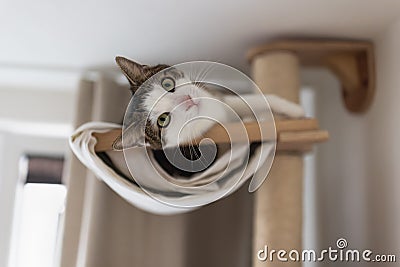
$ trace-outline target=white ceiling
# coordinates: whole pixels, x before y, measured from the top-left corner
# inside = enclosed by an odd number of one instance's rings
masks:
[[[255,0],[247,1],[219,0],[190,1],[168,0],[137,1],[127,0],[75,0],[65,1],[43,0],[32,1],[24,0],[14,1],[0,0],[0,65],[54,67],[72,69],[114,64],[113,58],[117,55],[124,55],[148,64],[161,62],[171,64],[191,60],[210,60],[222,62],[246,70],[245,52],[251,47],[271,38],[292,36],[372,38],[382,31],[400,14],[400,0],[337,0],[333,1],[309,0]]]

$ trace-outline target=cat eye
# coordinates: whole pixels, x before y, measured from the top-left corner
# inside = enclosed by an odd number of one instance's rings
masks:
[[[169,92],[174,92],[175,90],[175,82],[172,78],[168,77],[166,77],[161,80],[161,84],[164,89]]]
[[[169,125],[170,121],[170,117],[169,112],[166,112],[162,114],[158,117],[157,124],[160,128],[167,127]]]

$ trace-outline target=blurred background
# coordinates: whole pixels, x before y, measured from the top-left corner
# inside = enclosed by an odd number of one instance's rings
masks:
[[[1,0],[0,5],[0,266],[8,267],[89,266],[112,266],[107,263],[95,265],[95,260],[87,258],[90,243],[81,216],[69,224],[65,224],[65,203],[71,175],[65,175],[65,167],[70,157],[67,139],[79,122],[77,107],[81,97],[78,92],[83,78],[93,80],[98,72],[116,73],[114,59],[116,55],[124,55],[145,64],[165,63],[170,64],[196,60],[210,60],[228,64],[250,75],[250,68],[245,56],[248,49],[272,39],[287,37],[325,37],[370,40],[375,44],[377,76],[376,96],[370,109],[364,115],[354,115],[347,112],[342,104],[339,81],[327,70],[305,68],[301,70],[302,86],[302,100],[308,113],[318,118],[322,127],[330,132],[331,139],[306,156],[306,169],[304,183],[304,248],[326,248],[341,237],[345,237],[352,247],[373,249],[377,252],[400,254],[400,196],[397,191],[400,187],[400,124],[399,120],[400,78],[400,2],[387,0],[379,1],[344,0],[332,1],[304,0],[296,1],[214,1],[208,0],[199,2],[171,0],[129,1],[125,0],[75,1],[15,1]],[[75,199],[83,217],[87,216],[80,198]],[[105,246],[91,252],[99,255],[110,248]],[[113,240],[114,244],[123,247],[127,244]],[[72,239],[66,241],[66,227]],[[325,266],[320,263],[307,266]],[[124,257],[116,252],[115,257]],[[81,199],[87,195],[82,191]]]

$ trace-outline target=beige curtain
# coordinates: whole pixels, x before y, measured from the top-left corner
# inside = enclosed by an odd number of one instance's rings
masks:
[[[153,266],[173,267],[188,266],[194,267],[231,266],[251,266],[252,196],[247,191],[247,185],[229,197],[190,213],[172,216],[162,216],[150,214],[131,206],[81,165],[77,159],[71,155],[65,178],[68,185],[67,205],[64,223],[64,232],[60,259],[62,267],[80,266],[97,267],[138,266],[142,267]],[[131,94],[127,87],[116,83],[111,74],[102,73],[94,80],[82,80],[78,93],[75,123],[76,127],[87,121],[121,122]]]

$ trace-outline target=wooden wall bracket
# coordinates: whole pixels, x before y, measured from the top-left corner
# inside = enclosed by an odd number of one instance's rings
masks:
[[[342,95],[344,103],[348,111],[356,113],[361,113],[366,111],[371,104],[374,94],[376,83],[375,72],[374,51],[373,44],[367,41],[333,40],[283,40],[281,41],[273,41],[250,50],[247,55],[249,62],[258,55],[274,51],[288,51],[296,53],[300,61],[300,64],[304,66],[323,67],[327,68],[333,72],[341,82],[342,88]]]

